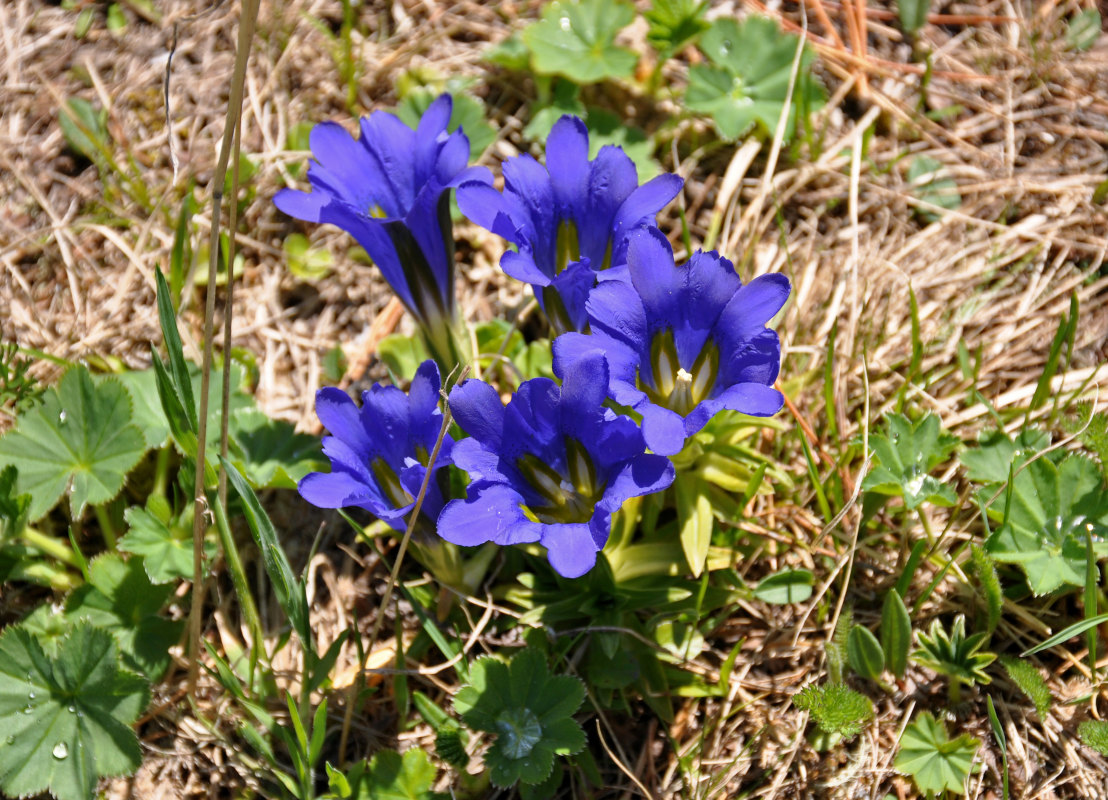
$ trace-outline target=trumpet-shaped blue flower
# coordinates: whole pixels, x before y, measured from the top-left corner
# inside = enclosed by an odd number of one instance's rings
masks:
[[[338,124],[324,121],[311,129],[310,144],[315,160],[307,170],[312,192],[283,189],[273,199],[278,208],[290,216],[312,222],[333,224],[351,234],[377,265],[389,285],[421,326],[436,357],[444,364],[454,361],[444,351],[453,354],[454,343],[450,338],[456,319],[454,292],[454,250],[448,190],[467,181],[478,185],[491,183],[491,174],[485,167],[468,167],[469,141],[461,130],[446,133],[453,105],[450,96],[444,93],[431,104],[414,131],[392,114],[379,111],[361,119],[361,136],[356,141]]]
[[[360,410],[346,393],[334,387],[323,388],[316,393],[317,416],[332,435],[323,438],[323,451],[331,461],[331,473],[310,473],[299,482],[298,490],[307,501],[321,508],[359,507],[368,510],[397,530],[404,530],[404,518],[412,508],[426,474],[427,465],[440,431],[443,416],[439,406],[440,375],[435,362],[428,360],[419,367],[407,395],[397,387],[376,385],[362,395],[363,404]],[[420,517],[433,521],[444,506],[443,491],[435,477],[429,482]],[[436,471],[451,463],[452,438],[447,434],[432,469]]]
[[[784,397],[773,387],[781,363],[778,334],[764,326],[783,306],[791,290],[788,278],[779,274],[762,275],[743,285],[730,262],[714,252],[696,252],[685,266],[677,267],[667,240],[659,231],[643,230],[631,234],[627,258],[627,275],[621,279],[605,281],[592,290],[587,307],[592,334],[567,333],[554,341],[554,373],[567,375],[577,360],[602,350],[610,369],[609,395],[618,403],[635,409],[642,415],[642,430],[647,445],[655,452],[672,456],[721,409],[729,409],[756,416],[770,416],[781,409]]]
[[[594,160],[589,160],[588,132],[581,120],[566,115],[555,124],[547,140],[545,168],[527,153],[508,160],[503,166],[504,190],[502,194],[486,184],[466,183],[457,190],[459,207],[468,218],[517,246],[518,250],[504,253],[500,263],[506,274],[532,285],[537,298],[557,332],[584,330],[587,323],[585,301],[601,270],[624,263],[628,233],[641,225],[655,225],[655,216],[680,190],[683,180],[672,174],[660,175],[640,187],[634,163],[618,146],[603,146]]]
[[[577,361],[566,370],[561,388],[551,380],[538,378],[524,382],[505,408],[493,387],[474,379],[452,389],[449,402],[456,421],[471,436],[454,444],[453,462],[472,477],[465,500],[450,500],[438,520],[438,535],[455,544],[473,546],[489,541],[504,545],[537,541],[546,547],[552,567],[564,577],[577,577],[590,570],[609,536],[611,515],[629,498],[662,490],[672,483],[675,469],[667,458],[646,453],[642,435],[634,421],[603,407],[609,374],[602,354],[593,353]]]

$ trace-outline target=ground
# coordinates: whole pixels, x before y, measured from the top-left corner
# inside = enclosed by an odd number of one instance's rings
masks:
[[[711,3],[711,16],[763,11],[806,34],[820,55],[816,70],[830,97],[808,136],[782,149],[769,140],[755,153],[717,140],[708,121],[683,116],[676,98],[616,82],[588,88],[589,103],[612,108],[660,139],[657,160],[686,179],[684,193],[659,219],[682,256],[680,208],[695,245],[709,240],[748,277],[782,271],[793,281],[792,298],[777,326],[783,345],[782,383],[790,401],[783,432],[767,433],[764,447],[785,457],[794,476],[806,475],[802,437],[849,491],[860,483],[865,466],[835,450],[870,429],[907,394],[915,407],[940,414],[946,429],[970,442],[994,414],[1027,406],[1043,373],[1059,323],[1075,296],[1081,313],[1072,355],[1050,384],[1057,398],[1108,388],[1108,288],[1105,190],[1108,162],[1108,37],[1081,52],[1065,44],[1065,23],[1079,2],[937,2],[914,50],[895,22],[895,3],[869,3],[864,49],[849,35],[851,3]],[[159,336],[153,269],[169,270],[181,201],[191,186],[200,205],[191,220],[194,270],[182,295],[186,352],[198,360],[205,292],[196,284],[211,223],[211,183],[223,130],[239,20],[238,3],[172,3],[152,14],[144,2],[120,3],[125,25],[110,31],[105,3],[8,0],[0,11],[0,336],[39,356],[33,374],[49,383],[75,360],[101,370],[146,367]],[[355,3],[353,99],[340,73],[343,5],[329,0],[263,2],[246,81],[241,150],[255,167],[240,198],[236,237],[243,264],[235,282],[233,344],[256,358],[256,396],[265,412],[315,433],[314,393],[329,380],[324,359],[337,346],[345,352],[344,389],[386,376],[373,351],[381,336],[408,325],[377,273],[338,230],[303,225],[277,212],[271,197],[282,186],[302,187],[306,153],[287,149],[291,129],[330,118],[353,130],[355,114],[395,106],[402,78],[414,71],[471,81],[498,134],[482,160],[491,167],[522,150],[542,153],[521,137],[536,87],[483,61],[485,50],[537,15],[539,4],[407,1]],[[743,641],[727,698],[688,700],[672,726],[613,718],[605,731],[628,775],[612,770],[606,796],[632,796],[638,783],[653,796],[861,797],[912,796],[912,784],[890,771],[895,742],[911,708],[943,692],[933,673],[914,667],[895,693],[874,692],[879,722],[851,744],[821,754],[795,733],[805,722],[792,705],[792,694],[821,675],[831,622],[817,610],[811,605],[744,604],[719,626],[693,669],[715,677],[730,648]],[[753,580],[787,566],[814,570],[819,588],[869,622],[898,557],[860,527],[860,507],[848,504],[835,524],[823,514],[803,476],[798,489],[758,500],[747,527],[765,543],[738,571]],[[256,781],[229,727],[206,728],[185,703],[182,667],[161,684],[140,728],[146,762],[135,778],[113,783],[112,792],[146,798],[241,796]],[[1085,708],[1059,704],[1040,722],[1017,691],[996,703],[1008,738],[1013,797],[1105,798],[1105,761],[1073,738]],[[340,520],[304,511],[293,496],[271,500],[279,531],[305,530],[289,556],[301,566],[316,527],[326,521],[329,542],[311,562],[313,614],[331,638],[354,617],[368,629],[387,576],[375,556],[346,543]],[[501,245],[477,227],[463,223],[459,298],[471,321],[518,313],[528,298],[496,268]],[[59,125],[59,109],[73,97],[105,110],[111,167],[73,152]],[[1000,762],[980,695],[957,713],[985,748],[971,797],[998,797]],[[910,185],[909,166],[926,155],[956,184],[961,204],[945,212]],[[333,258],[326,276],[307,280],[291,273],[283,242],[299,232]],[[390,700],[380,695],[353,731],[358,748],[396,743]],[[1077,655],[1044,661],[1057,699],[1076,699],[1090,690]],[[1002,621],[993,649],[1020,652],[1046,624],[1014,614]],[[226,584],[205,634],[224,645],[243,638]],[[956,589],[938,592],[922,611],[925,619],[973,600]],[[713,789],[697,788],[677,756],[695,747]],[[215,681],[206,677],[198,707],[206,714],[228,711]],[[336,685],[352,680],[356,655],[351,647],[339,657]],[[665,81],[680,86],[692,49],[666,66]],[[648,54],[641,25],[626,30],[627,45]],[[416,728],[398,742],[429,746],[429,730]],[[5,587],[6,622],[25,594]],[[959,350],[974,364],[976,396],[959,363]],[[450,682],[426,676],[424,690],[449,694]],[[802,10],[824,9],[834,31]],[[955,541],[972,535],[960,522],[947,532]],[[928,74],[913,53],[932,52]],[[918,308],[919,333],[913,333],[911,294]]]

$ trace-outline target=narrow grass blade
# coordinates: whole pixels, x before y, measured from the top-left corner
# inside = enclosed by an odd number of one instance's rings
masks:
[[[1103,623],[1108,621],[1108,614],[1101,614],[1075,623],[1049,638],[1038,645],[1021,653],[1022,658],[1051,648],[1085,632]]]

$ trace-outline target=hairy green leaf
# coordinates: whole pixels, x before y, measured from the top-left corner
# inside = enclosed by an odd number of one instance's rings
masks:
[[[885,665],[892,674],[899,678],[904,678],[912,643],[912,628],[909,613],[898,592],[893,588],[886,595],[883,606],[880,630],[882,648],[885,658]]]
[[[869,629],[860,625],[854,625],[849,632],[847,643],[847,655],[850,666],[856,673],[865,678],[872,680],[879,679],[885,667],[885,660],[881,644]]]
[[[1051,694],[1049,688],[1039,671],[1029,662],[1021,659],[1008,656],[1004,656],[1000,659],[1010,679],[1032,702],[1040,719],[1045,721],[1051,705]]]
[[[873,717],[874,713],[872,702],[865,696],[841,684],[833,683],[822,686],[808,685],[792,698],[794,706],[801,710],[807,710],[823,732],[849,738],[858,734]]]

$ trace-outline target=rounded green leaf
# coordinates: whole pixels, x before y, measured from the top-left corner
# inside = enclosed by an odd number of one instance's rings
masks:
[[[523,39],[532,54],[532,63],[536,73],[561,75],[580,84],[594,83],[605,79],[627,77],[634,69],[639,57],[632,51],[614,44],[616,34],[634,19],[634,9],[632,4],[619,0],[557,0],[543,8],[542,19],[524,30]]]
[[[67,372],[57,387],[45,393],[41,404],[19,418],[15,429],[0,439],[0,468],[12,464],[18,468],[17,493],[32,495],[28,514],[31,521],[42,518],[68,490],[72,517],[79,518],[87,504],[101,504],[113,499],[122,489],[126,475],[138,462],[147,448],[143,434],[133,423],[130,395],[117,380],[111,379],[95,383],[86,368],[76,367]]]
[[[140,766],[141,752],[137,738],[130,726],[146,706],[149,696],[144,680],[119,668],[116,648],[111,635],[86,623],[77,626],[60,644],[57,659],[46,655],[33,635],[21,626],[9,627],[0,637],[0,724],[6,737],[0,749],[0,788],[9,796],[24,796],[49,791],[59,800],[82,800],[93,796],[98,777],[126,774]]]
[[[803,602],[810,598],[813,592],[814,576],[811,571],[804,569],[782,571],[769,576],[761,581],[753,590],[754,597],[767,603],[782,605]]]
[[[877,680],[884,670],[885,660],[881,645],[871,631],[860,625],[856,625],[851,628],[848,638],[847,647],[848,662],[853,670],[863,677],[873,680]]]

